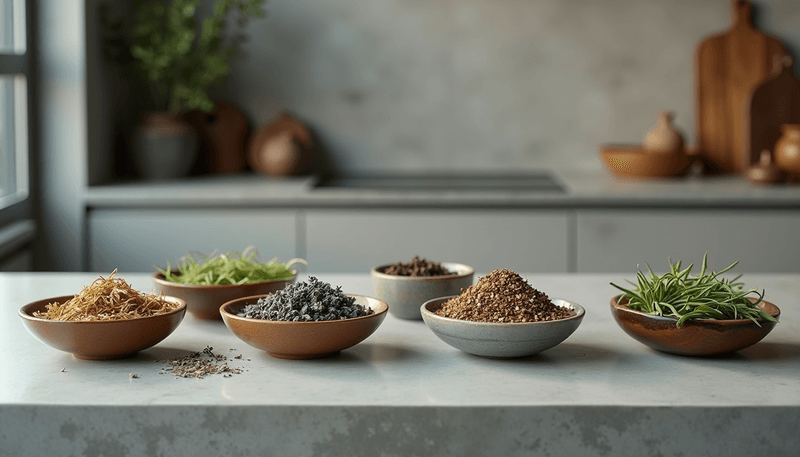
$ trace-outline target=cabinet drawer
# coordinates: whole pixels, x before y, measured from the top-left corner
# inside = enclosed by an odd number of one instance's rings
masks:
[[[646,261],[657,272],[667,271],[669,257],[673,261],[682,260],[685,267],[692,263],[699,267],[704,253],[708,251],[710,268],[720,270],[738,259],[739,263],[733,272],[800,272],[800,244],[796,241],[800,228],[800,211],[782,211],[686,210],[682,211],[584,211],[577,213],[577,272],[624,272],[630,274],[636,271],[637,265],[644,269]]]
[[[154,272],[154,265],[163,268],[168,259],[174,264],[179,258],[193,252],[209,255],[216,249],[220,253],[232,250],[241,252],[250,245],[255,246],[262,261],[267,261],[277,256],[282,262],[297,256],[296,228],[296,212],[290,211],[218,210],[96,210],[91,212],[88,219],[89,241],[89,268],[93,271],[109,272],[118,267],[119,271],[138,272]]]
[[[449,210],[345,210],[337,211],[319,210],[307,212],[306,225],[307,256],[310,271],[339,272],[367,272],[376,265],[409,260],[416,255],[432,260],[464,263],[473,266],[478,273],[486,273],[498,268],[507,268],[522,272],[567,272],[568,215],[566,211]]]

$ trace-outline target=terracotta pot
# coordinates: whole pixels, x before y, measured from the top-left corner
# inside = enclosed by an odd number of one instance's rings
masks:
[[[778,140],[775,146],[775,155],[774,159],[777,166],[783,170],[791,177],[796,179],[800,177],[800,124],[783,124],[781,127],[782,135]]]
[[[142,121],[136,131],[133,153],[133,163],[142,178],[149,179],[171,179],[187,176],[196,162],[198,154],[198,137],[193,128],[175,113],[165,112],[152,112],[144,115]]]
[[[643,148],[646,152],[666,153],[684,153],[684,137],[675,127],[672,122],[673,118],[672,114],[666,111],[662,111],[657,114],[658,122],[646,135],[642,144]]]
[[[248,150],[248,164],[257,172],[272,176],[290,176],[304,172],[310,164],[313,153],[313,143],[311,133],[307,127],[287,113],[281,113],[278,117],[262,126],[255,134],[250,143]]]

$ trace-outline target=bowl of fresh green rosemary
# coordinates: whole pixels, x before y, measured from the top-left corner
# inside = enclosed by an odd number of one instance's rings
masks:
[[[156,290],[165,295],[177,297],[186,301],[188,312],[197,319],[210,320],[221,320],[219,309],[221,305],[231,300],[243,297],[271,293],[282,289],[296,280],[297,272],[290,267],[295,263],[306,261],[295,259],[283,264],[276,259],[267,262],[257,261],[257,252],[246,250],[242,253],[232,251],[219,255],[203,256],[199,255],[199,260],[190,255],[181,259],[175,269],[167,262],[167,269],[161,269],[152,276]]]
[[[728,353],[744,349],[763,339],[776,325],[780,316],[779,308],[764,299],[765,291],[759,292],[757,288],[745,289],[738,276],[730,279],[722,276],[733,268],[737,262],[718,272],[709,271],[707,267],[707,256],[704,256],[701,271],[698,275],[692,276],[693,264],[681,270],[681,262],[670,263],[670,271],[659,276],[648,267],[648,272],[637,271],[637,282],[626,288],[610,283],[624,293],[611,298],[611,312],[618,325],[629,335],[638,341],[658,351],[681,355],[704,356]]]

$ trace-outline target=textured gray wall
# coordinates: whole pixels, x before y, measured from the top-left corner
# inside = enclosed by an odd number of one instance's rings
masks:
[[[654,122],[657,109],[674,110],[677,123],[692,142],[692,51],[698,40],[729,27],[730,2],[719,0],[267,0],[268,18],[251,21],[247,29],[250,40],[217,98],[236,103],[246,111],[252,124],[260,125],[285,107],[315,127],[336,165],[345,170],[481,170],[526,168],[601,169],[595,147],[606,142],[638,142]],[[800,9],[796,0],[755,1],[757,25],[784,40],[796,56],[800,56]]]

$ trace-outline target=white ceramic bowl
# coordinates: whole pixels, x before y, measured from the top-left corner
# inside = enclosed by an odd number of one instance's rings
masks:
[[[469,266],[457,263],[442,262],[441,265],[455,274],[442,276],[415,277],[384,274],[385,269],[391,264],[374,267],[371,271],[373,290],[375,297],[386,302],[389,306],[389,313],[398,318],[421,320],[420,306],[429,300],[440,297],[460,294],[462,290],[472,285],[474,273],[474,269]]]
[[[438,298],[427,302],[420,308],[422,317],[428,327],[435,335],[448,344],[465,352],[484,357],[507,358],[529,356],[549,349],[559,344],[572,334],[579,326],[585,314],[584,308],[577,304],[560,299],[551,299],[555,305],[573,309],[576,314],[568,318],[550,321],[519,323],[495,323],[477,322],[448,318],[437,315],[434,311],[454,296]]]

